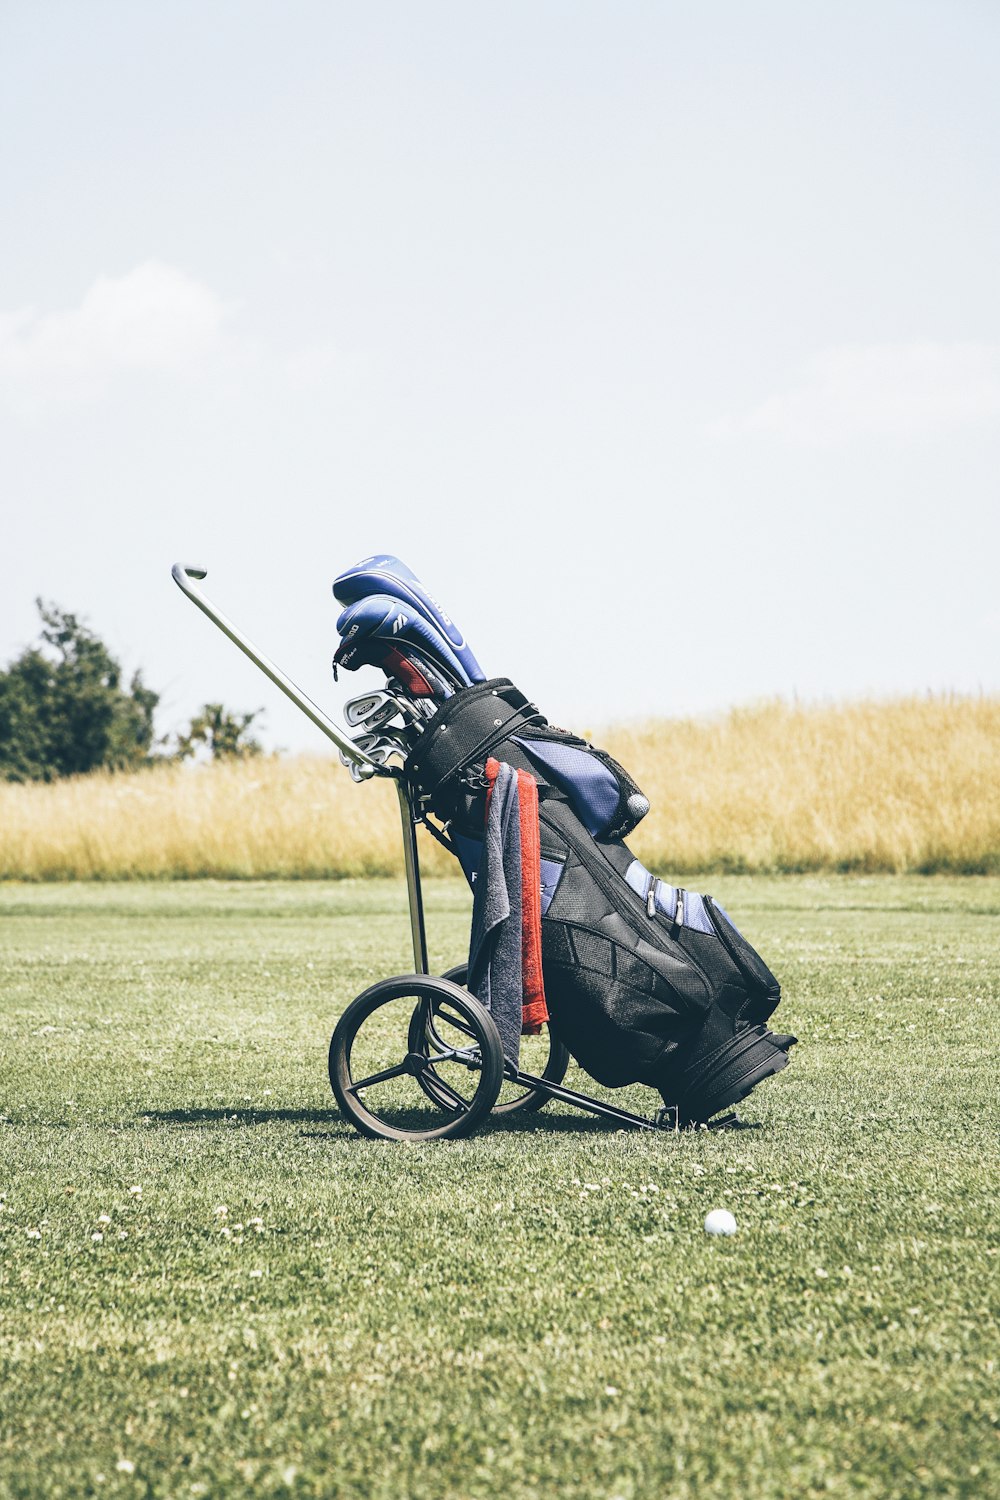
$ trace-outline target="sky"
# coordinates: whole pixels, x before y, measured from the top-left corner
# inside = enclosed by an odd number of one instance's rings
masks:
[[[166,0],[152,7],[121,0],[0,0],[0,663],[37,637],[36,595],[81,615],[160,694],[159,731],[179,729],[206,700],[264,714],[268,746],[323,751],[327,742],[173,586],[173,561],[207,567],[206,592],[328,712],[379,679],[372,669],[332,683],[335,574],[375,550],[403,557],[451,611],[489,675],[510,675],[555,721],[582,730],[617,720],[714,711],[775,696],[810,701],[931,691],[1000,692],[1000,7],[990,0],[838,0],[838,4],[533,0],[492,5],[434,0]]]

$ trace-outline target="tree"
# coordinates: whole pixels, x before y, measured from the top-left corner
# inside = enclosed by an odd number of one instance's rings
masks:
[[[231,713],[218,703],[209,703],[192,719],[187,734],[178,735],[176,757],[182,760],[194,755],[199,746],[207,747],[213,759],[239,759],[257,756],[262,753],[262,745],[248,733],[250,727],[263,711],[259,709],[245,714]]]
[[[124,687],[121,667],[101,640],[73,615],[38,599],[36,603],[42,620],[41,643],[24,651],[0,676],[0,779],[17,781],[44,780],[88,772],[99,767],[124,770],[147,762],[153,742],[153,714],[160,696],[145,686],[138,671]]]

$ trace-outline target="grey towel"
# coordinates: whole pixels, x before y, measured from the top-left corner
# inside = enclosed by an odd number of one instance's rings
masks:
[[[519,799],[516,770],[501,762],[492,793],[479,868],[476,875],[467,985],[491,1014],[499,1032],[505,1057],[517,1066],[522,1022],[522,880]]]

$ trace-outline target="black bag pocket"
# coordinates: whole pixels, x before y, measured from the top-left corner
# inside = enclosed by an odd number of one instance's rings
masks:
[[[711,896],[705,895],[703,901],[717,934],[742,974],[753,1002],[752,1017],[755,1021],[764,1021],[772,1014],[780,999],[780,984],[759,954],[749,943]]]
[[[548,919],[543,924],[543,960],[545,991],[554,1030],[580,1064],[596,1080],[612,1088],[648,1079],[658,1061],[691,1027],[683,1019],[691,1007],[633,953],[624,953],[613,941],[601,933],[580,925]]]

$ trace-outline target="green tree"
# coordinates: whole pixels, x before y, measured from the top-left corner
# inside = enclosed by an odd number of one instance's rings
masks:
[[[218,703],[208,703],[191,721],[188,731],[178,736],[176,756],[182,760],[194,755],[201,745],[208,749],[213,759],[240,759],[262,754],[262,746],[249,732],[250,727],[263,711],[259,710],[244,714],[231,713]]]
[[[153,716],[159,695],[146,687],[137,671],[126,688],[121,667],[100,639],[72,614],[36,600],[43,625],[40,644],[26,649],[0,676],[0,778],[15,781],[46,780],[88,772],[100,767],[125,770],[148,760],[153,742]]]

